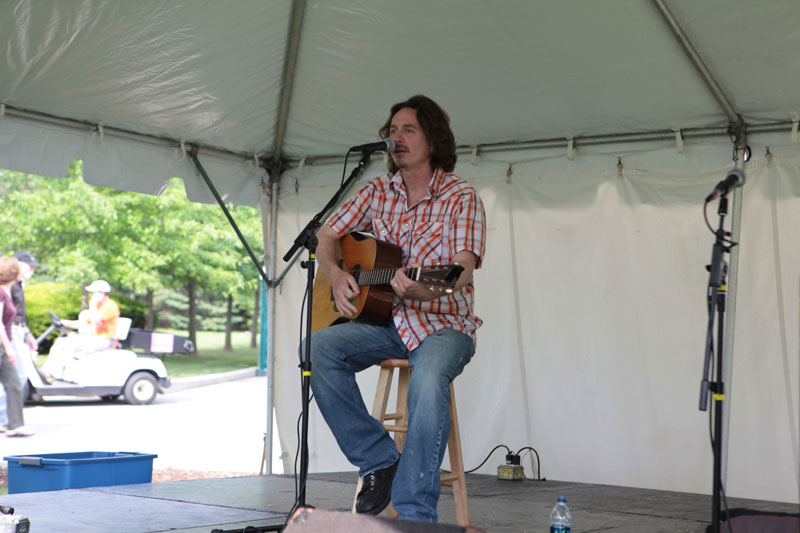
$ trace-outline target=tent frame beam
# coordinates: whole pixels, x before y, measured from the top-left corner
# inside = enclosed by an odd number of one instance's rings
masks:
[[[674,141],[675,133],[672,129],[648,132],[637,132],[577,137],[573,139],[573,146],[587,146],[605,144],[662,141]],[[59,126],[88,133],[98,133],[100,125],[36,112],[17,109],[6,105],[5,110],[6,117]],[[553,138],[547,139],[477,144],[478,153],[486,153],[532,149],[566,148],[568,142],[566,138]],[[340,164],[345,160],[343,155],[322,155],[303,158],[283,158],[279,167],[272,164],[274,160],[257,159],[260,167],[266,169],[270,175],[270,182],[278,178],[285,169],[299,166],[304,158],[307,164]],[[103,132],[107,135],[175,149],[180,148],[182,141],[171,138],[138,133],[104,125]],[[198,153],[241,162],[253,162],[255,155],[235,152],[197,143],[183,143],[187,151],[196,147]],[[683,128],[680,132],[683,138],[729,137],[731,133],[730,127]],[[744,125],[746,133],[750,135],[762,133],[791,132],[793,123],[789,120],[753,125]],[[473,153],[473,146],[462,145],[456,148],[459,154]]]
[[[303,28],[303,22],[306,0],[294,0],[288,38],[286,56],[284,62],[284,67],[280,100],[279,111],[275,127],[275,136],[272,155],[267,163],[271,182],[279,180],[285,165],[282,161],[282,150],[285,139],[290,109],[291,99],[293,92],[296,68],[299,51],[299,46]]]
[[[551,138],[547,139],[502,142],[471,145],[463,145],[457,146],[457,154],[472,154],[475,147],[480,154],[536,149],[566,149],[569,141],[565,138]],[[651,142],[658,141],[675,141],[675,131],[671,129],[646,132],[637,132],[576,137],[572,139],[574,147],[621,143]],[[680,129],[682,139],[720,137],[730,138],[732,131],[730,126],[720,126],[710,127]],[[297,168],[304,159],[306,165],[340,164],[344,162],[345,157],[340,155],[322,155],[300,158],[284,158],[286,168]],[[787,120],[747,126],[743,124],[746,135],[780,132],[791,132],[793,123]]]
[[[214,156],[218,158],[242,162],[252,162],[257,159],[259,167],[265,168],[265,161],[254,154],[240,153],[213,146],[166,137],[135,132],[110,126],[56,116],[44,113],[20,109],[5,105],[5,116],[38,123],[52,125],[93,134],[101,133],[105,136],[115,137],[175,149],[180,148],[182,144],[187,150],[196,149],[198,153]]]
[[[200,174],[220,207],[232,228],[235,232],[261,277],[267,285],[273,283],[268,277],[251,247],[239,228],[222,198],[198,158],[198,149],[193,145],[188,154],[196,169]]]
[[[743,121],[741,116],[736,110],[727,96],[712,74],[673,14],[666,4],[665,0],[653,0],[654,4],[666,22],[681,46],[684,52],[691,62],[708,88],[712,95],[718,103],[732,125],[737,124],[741,125]]]
[[[284,157],[276,164],[274,159],[265,159],[250,154],[240,153],[202,144],[184,142],[184,147],[188,150],[196,148],[198,154],[209,155],[224,159],[243,162],[253,162],[255,157],[260,167],[266,169],[270,177],[270,183],[278,179],[286,169],[299,167],[301,161],[305,159],[306,164],[340,164],[345,160],[343,155],[324,155],[301,158]],[[675,141],[675,131],[671,130],[609,134],[573,138],[573,147],[605,144],[664,141]],[[5,113],[7,117],[21,119],[33,122],[54,125],[93,134],[99,132],[98,124],[60,117],[6,106]],[[534,140],[501,142],[476,145],[479,153],[488,153],[531,149],[566,148],[568,143],[566,137]],[[111,136],[176,149],[181,148],[182,140],[139,133],[113,127],[103,126],[103,134]],[[680,133],[683,139],[717,137],[728,137],[732,134],[731,126],[681,129]],[[790,120],[753,125],[742,124],[745,134],[750,135],[762,133],[791,132],[793,124]],[[456,147],[459,154],[471,154],[475,147],[463,145]]]

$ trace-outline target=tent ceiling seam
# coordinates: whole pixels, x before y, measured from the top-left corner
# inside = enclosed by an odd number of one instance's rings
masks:
[[[267,167],[272,169],[269,177],[274,180],[279,178],[283,165],[276,165],[275,162],[280,160],[286,132],[291,99],[294,88],[294,83],[300,39],[302,33],[305,8],[305,0],[294,0],[287,45],[279,107],[279,112],[275,128],[275,137],[271,159],[272,163]]]

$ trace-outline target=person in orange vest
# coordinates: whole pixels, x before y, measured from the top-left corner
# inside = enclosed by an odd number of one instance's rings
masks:
[[[80,312],[78,320],[62,320],[63,325],[78,330],[77,334],[71,333],[65,337],[61,337],[54,343],[47,360],[42,367],[42,373],[46,382],[51,383],[57,378],[61,380],[66,365],[74,358],[82,353],[89,353],[113,347],[116,343],[116,335],[117,323],[120,313],[117,303],[109,297],[111,289],[109,284],[103,280],[96,280],[85,288],[90,294],[89,309]]]

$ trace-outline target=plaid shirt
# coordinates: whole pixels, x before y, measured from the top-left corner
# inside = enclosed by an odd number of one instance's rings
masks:
[[[370,231],[380,240],[398,245],[402,250],[402,267],[414,263],[424,266],[438,264],[452,264],[454,255],[462,251],[472,252],[477,258],[476,268],[480,267],[485,250],[485,215],[483,205],[477,191],[461,178],[438,169],[433,174],[429,187],[429,193],[414,206],[408,206],[405,186],[401,174],[387,175],[371,180],[353,197],[344,204],[326,222],[339,236],[354,231]],[[473,312],[474,300],[474,287],[471,283],[458,290],[429,301],[403,299],[393,307],[393,321],[407,348],[412,351],[427,336],[440,329],[451,328],[470,335],[475,343],[475,332],[483,321]]]

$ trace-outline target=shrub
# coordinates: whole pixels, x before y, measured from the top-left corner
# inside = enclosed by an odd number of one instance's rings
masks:
[[[134,299],[120,293],[112,293],[110,296],[118,305],[120,309],[120,315],[132,319],[131,327],[136,328],[144,328],[146,316],[146,303]]]
[[[37,337],[43,333],[50,324],[49,312],[53,312],[61,318],[68,319],[76,319],[81,309],[81,288],[71,287],[62,283],[54,282],[29,283],[25,289],[27,324],[32,333]],[[48,338],[53,339],[58,335],[53,332]]]

